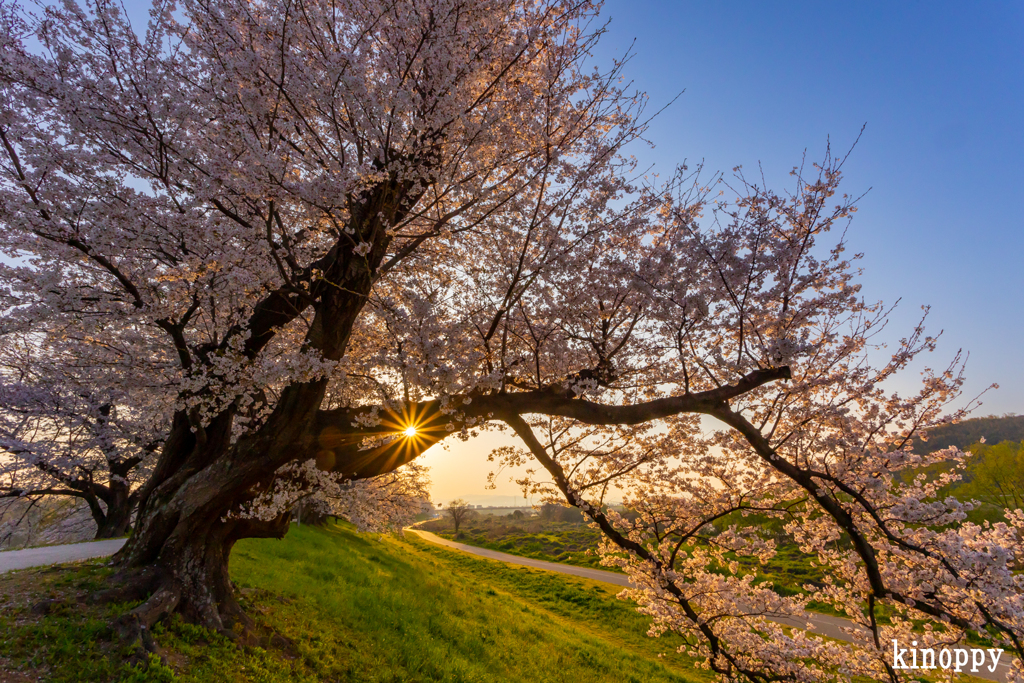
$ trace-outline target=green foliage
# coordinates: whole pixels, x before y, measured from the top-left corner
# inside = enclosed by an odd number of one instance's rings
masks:
[[[939,437],[929,438],[926,447],[930,452],[953,444],[969,453],[961,480],[940,490],[940,496],[952,496],[962,501],[977,500],[981,505],[967,513],[967,520],[976,523],[1005,521],[1004,510],[1024,508],[1024,416],[1009,416],[1001,418],[981,418],[943,427],[935,431]],[[901,479],[906,482],[921,474],[931,479],[952,469],[953,462],[939,462],[924,468],[906,471],[901,474]],[[979,443],[982,436],[987,443]]]
[[[971,446],[962,480],[944,488],[940,494],[944,496],[952,496],[962,501],[974,500],[981,504],[968,513],[968,521],[980,524],[986,521],[992,523],[1005,521],[1004,509],[1024,508],[1024,442],[1005,441],[994,445],[977,443]],[[942,466],[933,466],[932,471],[939,471]]]
[[[1024,508],[1024,440],[995,443],[975,443],[964,449],[969,452],[965,468],[961,473],[961,480],[944,487],[939,493],[940,497],[951,496],[963,502],[974,500],[981,504],[967,513],[967,520],[977,524],[988,522],[992,523],[1005,521],[1004,509]],[[952,469],[952,462],[940,462],[921,469],[907,472],[902,478],[907,481],[921,474],[931,479]]]
[[[1007,508],[1014,509],[1024,508],[1024,442],[1005,441],[996,445],[977,444],[971,448],[972,456],[968,464],[968,480],[957,488],[958,497],[976,499],[987,505],[1003,509]]]
[[[163,664],[158,656],[154,654],[150,654],[147,664],[135,667],[131,674],[122,679],[121,683],[175,683],[179,680],[175,675],[173,669]]]
[[[84,591],[102,586],[110,571],[97,565],[57,572],[18,572],[0,577],[0,594],[31,589],[43,596],[63,590],[69,602],[44,617],[32,614],[29,599],[13,609],[7,600],[0,611],[0,660],[53,681],[72,683],[320,683],[389,683],[400,682],[497,683],[501,681],[676,682],[699,680],[692,661],[672,651],[680,644],[670,638],[652,639],[646,636],[647,621],[630,604],[616,599],[614,588],[596,582],[482,560],[413,538],[405,540],[358,535],[348,526],[331,524],[327,528],[293,527],[285,540],[251,539],[239,542],[232,556],[232,579],[240,589],[243,605],[259,626],[258,633],[283,635],[293,643],[289,650],[238,645],[217,634],[172,617],[152,630],[166,663],[154,657],[146,668],[126,665],[127,648],[111,640],[110,621],[134,605],[100,607],[79,603]]]

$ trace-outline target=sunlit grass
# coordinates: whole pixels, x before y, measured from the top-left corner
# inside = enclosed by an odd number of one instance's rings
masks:
[[[656,659],[667,643],[658,644],[645,637],[645,621],[601,586],[552,574],[519,570],[453,553],[412,538],[405,540],[364,537],[334,525],[326,531],[305,529],[290,533],[287,542],[247,541],[235,550],[232,570],[240,586],[268,588],[288,598],[285,603],[265,602],[261,607],[281,632],[296,642],[306,665],[319,680],[386,681],[673,681],[694,680],[690,663],[679,660],[673,668]],[[638,649],[623,647],[626,641],[637,643]],[[678,667],[688,667],[684,678]]]
[[[431,681],[488,683],[502,681],[600,682],[701,681],[691,662],[672,651],[672,641],[647,638],[646,620],[614,595],[614,589],[595,582],[476,559],[417,540],[361,536],[344,525],[325,528],[294,527],[283,541],[269,539],[240,541],[232,555],[231,573],[249,613],[261,623],[293,641],[293,657],[280,650],[238,646],[222,637],[174,618],[153,630],[166,662],[144,671],[124,665],[125,648],[111,639],[108,624],[131,605],[101,607],[80,604],[77,598],[105,584],[110,571],[97,563],[61,572],[30,571],[0,578],[0,665],[51,681],[78,682],[312,683],[321,681],[370,683]],[[31,614],[30,602],[46,597],[68,598],[68,603],[44,617]],[[2,592],[35,591],[16,605]]]

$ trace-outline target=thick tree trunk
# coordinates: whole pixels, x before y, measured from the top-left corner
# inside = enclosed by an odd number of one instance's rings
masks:
[[[223,505],[206,505],[184,515],[178,514],[173,521],[152,510],[118,558],[126,580],[124,590],[149,594],[145,602],[120,620],[122,634],[131,639],[142,636],[159,619],[173,612],[179,613],[186,619],[234,639],[247,636],[254,624],[239,607],[229,575],[229,558],[232,547],[241,537],[283,537],[288,530],[290,514],[285,513],[269,521],[237,519],[224,519]],[[199,497],[179,490],[174,498],[199,503]]]
[[[134,533],[116,558],[126,582],[124,590],[145,592],[150,598],[121,620],[121,631],[129,638],[141,637],[155,622],[168,613],[179,612],[188,620],[234,638],[246,634],[251,624],[237,604],[228,574],[228,560],[233,543],[244,537],[283,537],[288,527],[287,513],[267,522],[233,517],[255,489],[269,485],[277,469],[316,444],[313,421],[324,390],[323,383],[294,386],[285,391],[274,413],[260,430],[230,444],[232,412],[227,410],[202,429],[194,432],[186,417],[178,415],[153,477],[144,491]]]
[[[116,558],[128,580],[149,594],[149,598],[120,621],[124,636],[144,638],[149,627],[167,613],[179,612],[189,620],[230,636],[243,635],[252,625],[237,604],[228,574],[228,560],[233,543],[244,537],[283,537],[289,527],[287,513],[267,522],[232,517],[255,492],[272,485],[276,471],[289,462],[312,458],[332,446],[329,430],[318,420],[328,380],[293,383],[283,390],[272,413],[261,426],[231,442],[234,408],[229,408],[205,424],[183,412],[176,414],[153,475],[143,490],[134,534]],[[309,293],[318,303],[304,344],[329,360],[339,360],[373,283],[373,271],[383,257],[389,241],[381,216],[394,217],[395,193],[402,184],[384,183],[353,216],[353,224],[369,226],[357,232],[375,246],[366,258],[336,247],[323,260],[324,273]],[[273,329],[289,322],[299,309],[286,297],[271,296],[255,309],[244,351],[253,358],[272,336]],[[348,439],[331,453],[341,471],[353,478],[377,473],[356,439]],[[389,471],[419,454],[405,454],[405,460],[371,451],[372,457],[383,457]],[[351,416],[341,424],[351,425]]]
[[[177,528],[187,534],[182,544],[176,544],[174,553],[162,553],[156,561],[124,571],[125,581],[121,586],[97,596],[100,600],[118,601],[128,599],[145,599],[142,604],[120,618],[115,629],[124,640],[153,652],[156,645],[149,634],[153,625],[167,614],[179,613],[187,620],[213,630],[238,642],[252,645],[287,644],[287,641],[272,633],[260,635],[255,623],[239,606],[229,575],[229,559],[231,548],[238,539],[248,537],[283,537],[287,531],[290,517],[286,514],[268,522],[240,520],[202,525],[197,518]]]

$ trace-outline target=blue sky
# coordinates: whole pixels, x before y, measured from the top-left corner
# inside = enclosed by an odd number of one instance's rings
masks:
[[[968,394],[998,382],[1002,388],[987,394],[979,414],[1024,413],[1024,354],[1021,349],[1024,306],[1024,221],[1020,206],[1024,196],[1024,3],[998,2],[649,2],[610,0],[603,12],[611,21],[597,57],[603,61],[626,52],[635,38],[634,57],[625,71],[637,88],[647,92],[655,109],[684,89],[683,95],[655,121],[649,137],[657,147],[633,152],[668,172],[680,159],[704,160],[708,169],[755,168],[760,161],[775,188],[785,187],[789,170],[807,149],[809,159],[820,157],[830,137],[835,149],[846,150],[866,123],[865,133],[846,167],[845,191],[856,195],[870,188],[850,231],[850,252],[864,252],[863,294],[870,300],[902,301],[889,332],[892,340],[899,339],[919,317],[921,305],[930,304],[929,331],[945,331],[938,351],[926,361],[938,368],[960,348],[970,352]]]

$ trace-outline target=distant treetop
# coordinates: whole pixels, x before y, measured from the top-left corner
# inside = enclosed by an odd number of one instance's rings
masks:
[[[988,444],[997,444],[1003,441],[1024,441],[1024,415],[1005,415],[1003,416],[989,416],[964,420],[958,423],[940,426],[929,431],[928,441],[920,451],[925,452],[932,452],[952,446],[965,450],[970,446],[979,442],[983,437]]]

